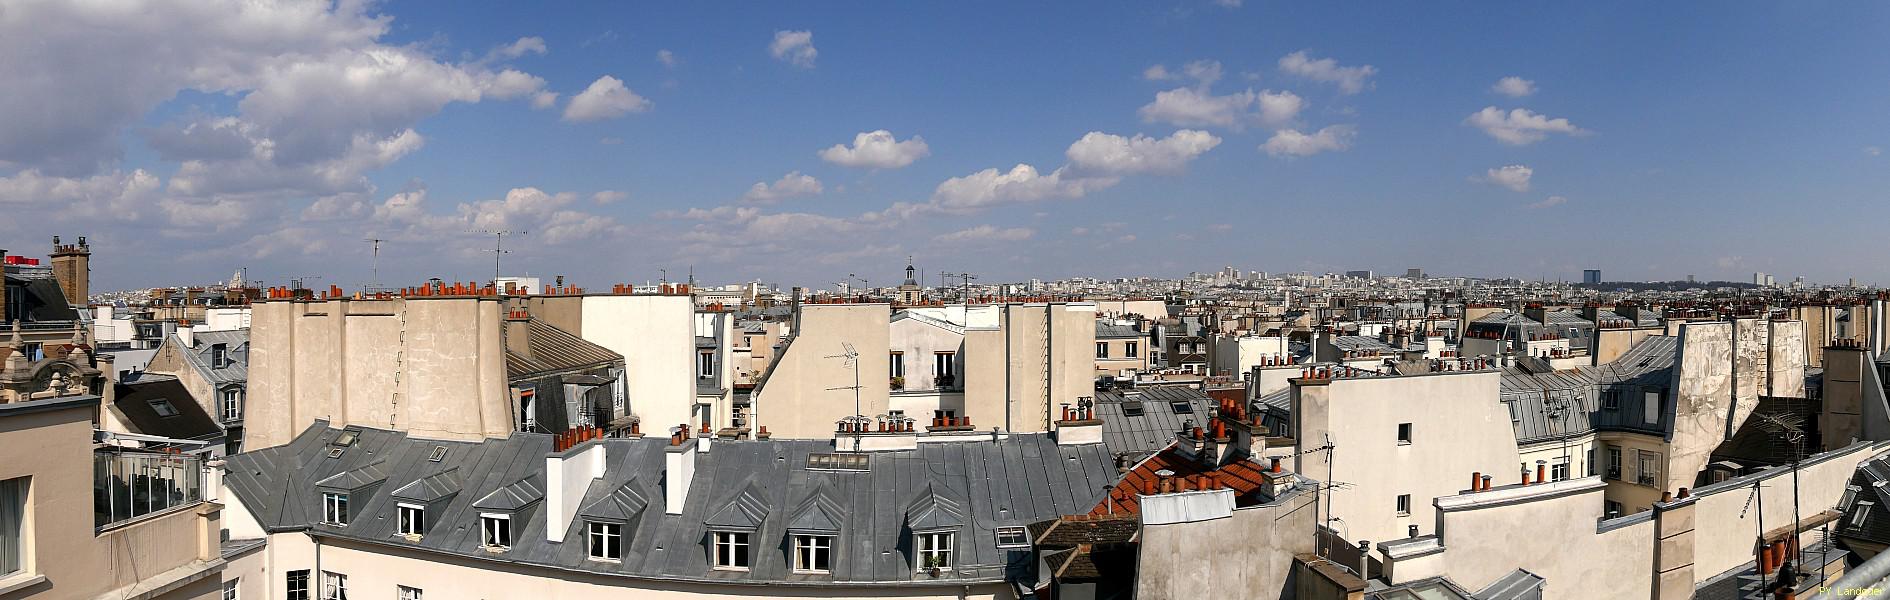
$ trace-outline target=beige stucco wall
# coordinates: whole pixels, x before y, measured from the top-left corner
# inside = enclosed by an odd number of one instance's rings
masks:
[[[1735,399],[1734,365],[1735,329],[1731,322],[1696,322],[1683,325],[1680,330],[1674,377],[1675,384],[1667,399],[1675,407],[1667,472],[1662,489],[1670,492],[1691,485],[1697,474],[1710,460],[1710,454],[1756,406],[1756,393],[1749,402],[1743,397]]]
[[[1638,484],[1639,465],[1637,457],[1640,450],[1660,454],[1663,468],[1670,468],[1670,462],[1666,460],[1671,447],[1659,437],[1644,434],[1624,432],[1603,432],[1598,435],[1596,460],[1603,463],[1607,461],[1606,448],[1610,446],[1620,448],[1622,452],[1621,477],[1617,480],[1606,479],[1606,465],[1598,465],[1597,474],[1603,477],[1607,484],[1605,499],[1623,504],[1623,516],[1649,510],[1660,497],[1663,491],[1678,491],[1661,488],[1668,479],[1664,476],[1655,478],[1660,483],[1652,486]]]
[[[1766,395],[1780,397],[1802,397],[1806,396],[1805,375],[1807,362],[1804,339],[1804,322],[1773,320],[1768,322],[1770,342],[1768,346]]]
[[[953,353],[953,367],[961,382],[966,371],[964,333],[948,330],[917,319],[901,319],[889,323],[889,352],[903,352],[905,389],[910,391],[935,390],[936,354],[940,352]],[[888,356],[888,369],[879,373],[890,378],[890,356]],[[862,377],[868,376],[866,372],[862,372]]]
[[[1306,505],[1315,500],[1312,494],[1302,491],[1271,504],[1235,509],[1230,517],[1202,521],[1143,526],[1136,573],[1136,598],[1277,598],[1285,591],[1295,555],[1313,551],[1314,510]]]
[[[1696,496],[1695,567],[1696,577],[1703,579],[1751,561],[1757,523],[1762,521],[1768,531],[1792,522],[1793,508],[1792,472],[1787,468],[1775,468],[1763,473],[1704,488]],[[1801,467],[1798,476],[1799,515],[1807,518],[1821,511],[1836,508],[1845,488],[1859,463],[1890,447],[1890,442],[1855,444],[1844,449],[1816,457],[1818,462]],[[1762,502],[1754,499],[1748,509],[1754,481],[1761,481]],[[1810,545],[1816,534],[1808,532],[1802,544]]]
[[[0,582],[0,587],[24,578],[43,575],[47,581],[12,593],[7,598],[90,598],[151,579],[168,571],[215,558],[220,505],[206,502],[115,526],[95,534],[93,510],[93,451],[91,417],[96,404],[81,404],[66,408],[0,418],[0,480],[29,476],[25,536],[28,541],[21,573]],[[174,591],[164,598],[206,598],[200,584]]]
[[[1252,367],[1261,364],[1263,357],[1279,360],[1291,355],[1286,337],[1274,336],[1232,336],[1215,339],[1211,346],[1210,360],[1216,375],[1228,375],[1244,380],[1249,378]]]
[[[147,372],[175,376],[191,395],[193,400],[212,418],[219,418],[221,408],[216,405],[216,394],[209,382],[194,368],[189,365],[182,353],[188,351],[183,345],[182,339],[174,334],[164,340],[145,368]]]
[[[1590,349],[1591,364],[1596,365],[1606,364],[1614,361],[1644,339],[1665,334],[1665,330],[1657,325],[1652,327],[1616,328],[1604,328],[1595,330],[1595,342]]]
[[[802,305],[798,333],[776,360],[764,383],[754,393],[758,424],[768,426],[773,436],[785,438],[830,438],[837,420],[855,414],[855,392],[850,389],[832,389],[858,385],[859,413],[870,416],[884,414],[888,407],[889,306],[882,304],[849,304],[841,305]],[[840,357],[850,344],[857,355],[858,376]]]
[[[1546,578],[1542,596],[1546,600],[1604,598],[1648,598],[1652,591],[1654,522],[1644,521],[1598,534],[1602,489],[1594,477],[1543,485],[1577,490],[1514,503],[1496,503],[1442,512],[1441,517],[1445,573],[1456,583],[1470,590],[1479,590],[1519,567]]]
[[[245,446],[251,449],[282,445],[318,419],[328,419],[334,427],[355,424],[404,430],[423,437],[466,440],[506,436],[514,429],[500,336],[500,301],[492,298],[432,298],[354,301],[300,302],[276,301],[253,306]]]
[[[1367,540],[1375,542],[1408,537],[1408,525],[1418,525],[1421,533],[1430,533],[1436,522],[1426,508],[1435,497],[1456,494],[1467,487],[1472,472],[1492,475],[1494,486],[1519,482],[1519,455],[1511,421],[1499,397],[1499,373],[1487,372],[1452,372],[1404,377],[1374,377],[1298,383],[1293,392],[1294,429],[1301,451],[1325,445],[1328,433],[1336,455],[1329,479],[1346,485],[1331,494],[1331,512],[1345,523],[1334,527],[1352,541]],[[1294,459],[1294,471],[1327,480],[1329,452],[1305,452]],[[1412,444],[1400,444],[1396,437],[1399,423],[1412,423]],[[1396,514],[1396,496],[1411,494],[1411,515]]]
[[[700,421],[691,417],[696,403],[695,382],[694,307],[687,295],[593,295],[582,297],[581,328],[571,331],[588,341],[623,355],[625,363],[626,399],[630,411],[641,418],[646,432],[659,432],[687,421]]]

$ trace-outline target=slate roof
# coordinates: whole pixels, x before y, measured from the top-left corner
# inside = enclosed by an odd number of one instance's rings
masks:
[[[1100,340],[1105,339],[1135,339],[1144,337],[1143,332],[1136,330],[1133,326],[1108,323],[1098,320],[1095,325],[1095,338]]]
[[[1563,326],[1580,326],[1593,327],[1595,323],[1585,318],[1578,312],[1571,310],[1557,310],[1555,311],[1545,311],[1544,316],[1547,324]]]
[[[1497,580],[1474,594],[1477,600],[1540,600],[1545,579],[1531,572],[1521,569],[1517,570]]]
[[[232,383],[246,383],[249,348],[249,330],[229,330],[197,332],[193,334],[193,347],[180,348],[182,357],[194,370],[214,387]],[[213,361],[214,347],[219,344],[225,345],[227,363],[218,367]]]
[[[1848,506],[1839,506],[1844,512],[1843,517],[1836,523],[1835,532],[1838,536],[1853,538],[1879,543],[1890,543],[1890,452],[1871,457],[1860,463],[1853,475],[1849,485],[1859,491],[1846,494],[1854,497]],[[1869,511],[1861,527],[1856,525],[1859,511]],[[1871,504],[1863,504],[1858,501],[1867,501]]]
[[[1094,414],[1103,421],[1103,442],[1112,452],[1139,457],[1166,448],[1189,419],[1198,425],[1207,423],[1210,408],[1218,405],[1201,390],[1183,386],[1160,386],[1121,391],[1098,391],[1095,396]],[[1175,403],[1186,403],[1190,412],[1182,413],[1175,410]],[[1138,403],[1140,408],[1140,415],[1131,416]]]
[[[537,318],[531,318],[528,322],[528,353],[522,354],[511,350],[509,346],[505,353],[508,379],[515,379],[535,375],[596,367],[622,361],[622,355],[585,340]],[[502,336],[509,335],[508,328],[501,328]]]
[[[627,519],[621,563],[587,561],[581,518],[573,521],[562,544],[546,541],[546,509],[514,513],[512,549],[495,555],[481,548],[477,513],[522,503],[539,506],[553,436],[524,432],[476,443],[409,438],[402,432],[357,427],[358,441],[329,459],[330,442],[342,432],[319,421],[288,444],[229,457],[226,483],[265,528],[273,532],[310,530],[323,535],[562,570],[640,578],[759,585],[901,584],[949,586],[1004,581],[1011,551],[997,549],[995,530],[1089,510],[1117,475],[1112,458],[1103,445],[1058,446],[1047,434],[1018,434],[996,441],[922,444],[917,450],[873,453],[865,471],[807,470],[808,455],[833,451],[826,440],[719,440],[700,455],[682,515],[666,515],[661,488],[667,438],[595,440],[606,452],[606,476],[591,482],[581,506],[593,511],[615,510]],[[937,579],[917,573],[910,550],[912,510],[934,496],[958,503],[957,570]],[[832,575],[791,574],[784,540],[791,523],[805,525],[810,496],[829,495],[832,503],[810,502],[839,528]],[[461,492],[427,507],[430,532],[413,543],[396,534],[392,491],[451,468],[464,475]],[[705,522],[733,507],[747,519],[759,507],[755,562],[749,572],[710,569]],[[384,482],[351,495],[352,523],[345,527],[322,525],[318,482],[338,477],[354,483],[368,466],[384,474]],[[436,445],[449,448],[441,463],[425,460]]]
[[[1672,410],[1663,410],[1659,423],[1645,423],[1643,407],[1647,391],[1665,392],[1670,388],[1678,338],[1654,335],[1643,340],[1614,361],[1600,366],[1582,366],[1561,370],[1533,370],[1514,365],[1502,369],[1500,399],[1507,405],[1519,445],[1600,429],[1637,431],[1664,434],[1672,424]],[[1566,420],[1550,418],[1550,402],[1559,402],[1568,408]],[[1617,408],[1606,408],[1609,397],[1616,399]]]
[[[117,383],[112,408],[137,433],[180,439],[207,440],[222,436],[223,430],[216,420],[203,409],[179,380],[173,376],[140,372],[133,380]],[[175,409],[176,415],[161,417],[151,403],[161,399]]]
[[[1331,338],[1331,344],[1339,350],[1348,352],[1357,351],[1376,351],[1387,354],[1397,351],[1394,347],[1375,337],[1355,335],[1340,335]]]

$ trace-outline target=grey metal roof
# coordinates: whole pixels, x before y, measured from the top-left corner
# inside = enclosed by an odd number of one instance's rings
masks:
[[[956,334],[963,335],[965,331],[965,326],[961,324],[906,310],[902,310],[893,314],[889,321],[894,323],[904,320],[909,320],[930,325]]]
[[[453,467],[416,480],[392,491],[391,495],[398,499],[416,502],[428,503],[453,496],[459,492],[463,485],[463,480],[460,476],[458,467]]]
[[[1003,581],[1013,554],[997,548],[995,529],[1089,511],[1117,476],[1112,457],[1102,444],[1059,446],[1046,434],[1013,434],[1002,440],[922,444],[915,450],[873,453],[865,471],[809,470],[808,455],[834,451],[825,440],[762,440],[714,441],[710,452],[697,454],[696,470],[681,515],[666,514],[662,492],[667,438],[597,440],[606,452],[606,475],[590,484],[583,506],[599,513],[611,511],[627,519],[621,563],[587,561],[581,518],[573,521],[562,544],[546,541],[546,511],[531,509],[513,515],[514,546],[500,554],[482,549],[477,513],[535,501],[538,490],[544,489],[546,457],[552,450],[552,435],[522,433],[476,443],[413,439],[400,432],[359,428],[359,439],[336,458],[328,458],[329,443],[341,432],[320,421],[288,444],[228,457],[226,484],[270,531],[312,530],[323,535],[562,570],[631,577],[757,585],[899,584],[956,588],[967,583]],[[413,543],[398,535],[391,491],[448,468],[465,475],[462,492],[427,508],[428,533]],[[723,571],[710,568],[707,521],[733,506],[746,517],[754,506],[764,508],[755,531],[755,559],[750,571]],[[958,520],[957,569],[937,579],[916,572],[909,538],[913,527],[951,523]],[[386,474],[385,484],[351,495],[352,523],[342,528],[321,524],[319,482],[372,465]],[[837,532],[832,575],[792,574],[784,542],[787,532],[796,527]],[[441,463],[425,460],[434,446],[450,447]]]
[[[1133,326],[1108,323],[1097,321],[1095,325],[1095,338],[1100,339],[1131,339],[1144,337],[1143,332],[1136,330]]]
[[[1499,579],[1474,594],[1475,600],[1540,600],[1545,579],[1531,572],[1521,569],[1517,570]]]
[[[1123,391],[1100,391],[1095,394],[1095,413],[1103,422],[1103,443],[1114,453],[1144,454],[1156,452],[1169,445],[1187,420],[1203,425],[1207,422],[1208,412],[1216,403],[1199,389],[1177,386],[1162,386]],[[1185,404],[1190,412],[1184,413],[1174,410],[1177,403]],[[1139,402],[1140,415],[1132,415],[1133,409]]]
[[[1640,342],[1614,361],[1603,365],[1537,372],[1517,366],[1504,367],[1500,381],[1501,399],[1508,407],[1518,442],[1523,444],[1601,429],[1644,431],[1659,434],[1665,433],[1672,420],[1672,411],[1664,408],[1659,423],[1645,423],[1643,405],[1647,392],[1659,392],[1664,395],[1670,387],[1677,343],[1676,337],[1652,336]],[[1565,419],[1552,418],[1551,404],[1560,404],[1565,410]],[[1609,398],[1614,400],[1614,408],[1609,408]]]
[[[1384,353],[1394,352],[1396,348],[1375,337],[1355,335],[1340,335],[1331,338],[1331,345],[1343,351],[1378,351]]]
[[[215,386],[233,383],[246,383],[249,348],[249,330],[238,330],[197,332],[193,334],[193,347],[180,349],[185,361],[205,379]],[[220,366],[213,363],[214,348],[221,343],[226,350],[227,363]]]
[[[1583,317],[1580,313],[1570,310],[1558,310],[1554,311],[1545,311],[1544,317],[1547,323],[1551,325],[1572,326],[1582,326],[1593,327],[1595,323]]]
[[[526,353],[513,352],[508,345],[505,352],[507,376],[512,379],[533,375],[597,367],[622,362],[623,355],[585,340],[536,317],[528,320]],[[509,334],[510,327],[501,329],[502,337]]]

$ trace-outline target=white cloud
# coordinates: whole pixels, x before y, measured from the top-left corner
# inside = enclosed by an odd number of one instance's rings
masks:
[[[1117,182],[1115,178],[1094,179],[1077,177],[1060,168],[1047,174],[1040,173],[1033,165],[1019,164],[1006,171],[990,168],[964,176],[951,178],[937,186],[932,197],[931,206],[944,211],[960,213],[973,211],[1004,203],[1036,201],[1055,198],[1078,198],[1093,190],[1107,187]]]
[[[820,194],[823,190],[822,183],[812,176],[803,174],[798,171],[791,171],[771,184],[764,182],[755,183],[742,197],[743,202],[762,204],[769,204],[785,199],[799,196]]]
[[[1308,156],[1328,151],[1342,151],[1349,148],[1351,142],[1356,135],[1356,128],[1350,125],[1331,125],[1311,134],[1303,133],[1295,129],[1284,129],[1277,132],[1260,148],[1272,156]]]
[[[540,94],[546,82],[541,78],[513,69],[506,69],[486,79],[485,93],[497,99],[508,99]]]
[[[1269,90],[1256,93],[1252,90],[1225,95],[1214,95],[1202,87],[1184,87],[1157,93],[1154,101],[1140,108],[1138,113],[1145,122],[1158,122],[1181,126],[1217,126],[1237,129],[1251,122],[1272,125],[1284,124],[1295,118],[1304,107],[1303,99],[1290,92],[1274,92]]]
[[[1371,86],[1370,78],[1377,73],[1376,68],[1370,65],[1347,67],[1341,66],[1332,58],[1311,59],[1305,49],[1282,57],[1277,63],[1282,71],[1324,83],[1336,84],[1343,94],[1355,94]]]
[[[558,93],[546,91],[542,91],[532,95],[531,104],[534,109],[547,109],[555,107],[559,97]]]
[[[769,48],[769,52],[774,58],[802,68],[814,68],[818,53],[813,44],[811,31],[805,30],[798,31],[782,30],[776,32]]]
[[[673,52],[667,49],[660,49],[656,55],[656,60],[666,68],[674,68],[679,62]]]
[[[904,141],[898,141],[889,130],[857,133],[850,148],[845,144],[838,144],[818,152],[819,157],[827,162],[843,166],[894,169],[904,167],[919,159],[929,155],[929,148],[923,139],[916,135]]]
[[[993,225],[985,224],[962,230],[936,236],[932,240],[942,243],[964,243],[994,241],[1020,241],[1029,239],[1034,235],[1034,231],[1029,228],[1020,227],[1014,228],[999,228]]]
[[[1131,138],[1094,131],[1090,132],[1071,145],[1065,152],[1071,165],[1082,172],[1111,176],[1150,173],[1170,174],[1178,172],[1190,161],[1220,144],[1222,140],[1208,132],[1196,130],[1180,130],[1165,138],[1157,139],[1138,134]]]
[[[1526,206],[1531,209],[1542,209],[1561,205],[1567,202],[1567,198],[1563,196],[1555,195],[1538,202]]]
[[[1483,131],[1492,138],[1509,145],[1525,145],[1541,141],[1552,133],[1558,133],[1577,136],[1589,133],[1577,127],[1565,118],[1551,118],[1520,107],[1504,113],[1492,105],[1468,116],[1464,122]]]
[[[1157,64],[1147,68],[1143,72],[1143,78],[1152,81],[1161,81],[1185,79],[1192,79],[1200,86],[1208,86],[1222,78],[1223,72],[1222,64],[1217,61],[1204,59],[1190,62],[1184,65],[1179,72],[1169,71],[1165,65]]]
[[[1862,150],[1866,155],[1873,156],[1880,156],[1883,152],[1883,148],[1876,146],[1865,146]]]
[[[582,92],[571,98],[564,112],[563,119],[572,122],[592,121],[615,118],[634,112],[642,112],[651,108],[651,102],[625,87],[622,81],[614,77],[606,75],[596,80]]]
[[[1534,81],[1515,76],[1502,77],[1491,89],[1493,92],[1514,98],[1526,97],[1536,92]]]
[[[1241,7],[1243,4],[1243,0],[1212,0],[1215,4],[1224,8],[1232,9]]]
[[[493,51],[494,56],[505,58],[517,58],[529,54],[543,55],[547,53],[547,47],[543,39],[535,36],[523,37],[510,44],[498,48]]]
[[[1478,180],[1502,186],[1516,192],[1528,192],[1533,170],[1525,165],[1513,164],[1497,168],[1487,169],[1485,175]]]
[[[598,205],[605,205],[612,204],[627,198],[630,195],[626,192],[611,190],[596,191],[592,196],[593,202]]]

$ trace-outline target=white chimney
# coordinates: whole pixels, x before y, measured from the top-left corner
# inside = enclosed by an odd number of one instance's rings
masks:
[[[562,542],[579,508],[579,504],[592,481],[605,475],[606,453],[603,444],[593,441],[567,451],[548,455],[546,459],[546,480],[547,541],[556,543]]]
[[[666,448],[666,464],[664,473],[665,503],[666,514],[682,514],[689,488],[693,480],[698,451],[691,451],[704,447],[694,440],[684,439],[672,436],[671,445]]]
[[[184,348],[194,348],[194,330],[189,327],[176,328],[174,334],[180,341]]]

